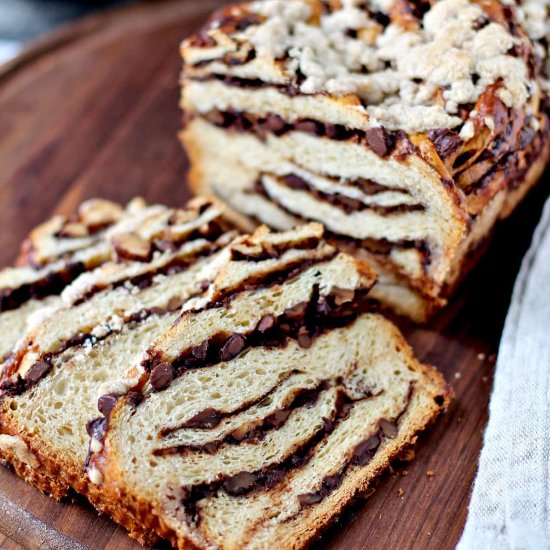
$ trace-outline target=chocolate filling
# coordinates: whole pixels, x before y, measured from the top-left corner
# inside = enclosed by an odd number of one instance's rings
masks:
[[[332,433],[337,426],[348,417],[350,411],[355,403],[368,399],[368,395],[352,399],[343,388],[338,394],[331,418],[325,418],[321,427],[316,431],[294,451],[280,461],[253,472],[241,472],[231,476],[220,474],[216,481],[200,483],[192,486],[184,487],[184,496],[181,500],[191,524],[197,526],[200,522],[200,513],[196,504],[204,498],[211,497],[221,490],[232,496],[240,496],[272,488],[292,471],[305,467],[315,454],[315,448]]]
[[[99,417],[88,421],[86,425],[86,431],[89,437],[88,452],[85,460],[83,466],[84,470],[88,470],[93,453],[91,449],[92,440],[102,441],[106,432],[108,424],[107,418],[103,417]],[[112,405],[111,410],[117,402],[115,401]]]
[[[88,421],[86,425],[86,431],[90,438],[100,441],[103,437],[105,433],[107,425],[107,419],[99,417],[98,418]]]
[[[384,206],[373,204],[366,204],[360,200],[337,193],[332,194],[321,191],[299,176],[295,174],[290,174],[282,178],[278,178],[279,182],[294,190],[305,191],[317,200],[321,202],[327,202],[342,210],[347,214],[367,210],[373,211],[382,215],[388,215],[424,211],[425,207],[421,204],[401,204],[389,206]],[[391,190],[387,187],[386,190]]]
[[[113,393],[109,393],[111,394],[106,394],[100,397],[98,401],[97,407],[99,411],[105,418],[109,417],[120,397],[120,395]]]
[[[59,294],[63,289],[80,275],[86,271],[85,265],[80,262],[73,262],[66,265],[62,270],[51,272],[46,275],[41,279],[32,282],[26,283],[16,288],[7,288],[0,291],[0,312],[13,310],[18,308],[28,301],[34,299],[41,299],[50,296]]]
[[[423,264],[425,268],[429,265],[431,252],[425,240],[410,240],[390,241],[386,239],[359,239],[329,232],[325,232],[330,240],[338,245],[343,244],[347,247],[351,247],[361,249],[365,249],[370,253],[377,255],[381,255],[385,256],[390,254],[395,249],[405,250],[414,249],[418,251],[423,257]]]
[[[298,83],[296,85],[290,84],[284,84],[267,82],[257,78],[245,78],[223,74],[217,74],[213,73],[202,77],[197,76],[190,78],[190,80],[201,81],[208,81],[215,80],[223,82],[225,85],[240,88],[247,89],[274,88],[287,95],[293,97],[301,95],[307,95],[300,91]]]
[[[213,13],[202,29],[190,39],[190,45],[199,48],[216,46],[217,42],[207,34],[209,30],[214,28],[227,35],[231,35],[237,32],[242,32],[251,26],[260,24],[264,19],[258,14],[252,13],[241,9],[237,6],[231,6],[231,9],[221,9]]]
[[[99,337],[95,336],[90,333],[82,332],[77,333],[67,340],[61,342],[59,348],[53,353],[43,355],[40,360],[33,364],[23,378],[19,374],[14,382],[10,377],[16,372],[17,362],[9,363],[4,370],[0,384],[0,389],[12,395],[20,395],[36,384],[41,379],[51,371],[55,358],[71,348],[79,346],[94,346],[106,340],[113,335],[121,331],[111,329]],[[131,315],[124,326],[127,326],[144,321],[153,315],[164,315],[172,313],[180,308],[170,309],[175,307],[176,301],[170,300],[166,308],[155,307],[142,310]],[[98,403],[98,408],[107,410],[109,407],[109,396],[103,396]]]
[[[357,444],[352,453],[350,458],[340,472],[330,475],[324,477],[319,488],[315,491],[301,494],[297,496],[301,509],[318,503],[338,489],[341,485],[350,466],[365,466],[370,462],[376,453],[382,442],[381,428],[376,431],[376,432],[366,438],[358,444]]]
[[[173,379],[175,374],[172,365],[166,362],[158,364],[152,371],[150,378],[150,382],[155,391],[159,391],[166,388],[170,384]]]
[[[465,175],[472,170],[479,170],[477,181],[464,187],[464,192],[468,195],[482,192],[492,184],[498,184],[493,193],[497,191],[502,187],[513,189],[522,182],[524,177],[535,161],[539,158],[550,133],[550,126],[546,123],[543,131],[536,132],[529,127],[523,126],[520,131],[515,137],[513,144],[508,141],[511,136],[511,127],[507,124],[507,130],[500,140],[484,151],[473,164],[461,173]],[[498,185],[500,177],[503,185]]]
[[[450,129],[435,129],[428,132],[428,136],[433,143],[438,154],[443,160],[452,155],[463,145],[463,141],[460,137],[458,133]]]
[[[338,247],[343,244],[348,248],[365,249],[371,254],[388,256],[395,249],[402,249],[400,250],[414,249],[418,250],[422,257],[423,268],[426,270],[431,260],[431,252],[426,240],[408,240],[390,241],[386,239],[358,239],[344,235],[335,233],[325,228],[325,235],[328,241],[333,243]],[[307,220],[297,213],[291,211],[270,195],[259,178],[255,184],[254,191],[277,205],[283,211],[305,222],[313,220]]]
[[[238,295],[244,292],[265,288],[286,283],[297,277],[302,273],[314,265],[330,261],[338,254],[338,250],[334,249],[322,257],[301,259],[303,258],[298,258],[281,267],[277,267],[271,271],[261,274],[252,276],[247,279],[240,281],[240,286],[226,288],[216,294],[212,301],[205,307],[209,309],[225,307]],[[194,310],[195,314],[198,311]]]
[[[339,488],[349,469],[353,466],[365,466],[371,461],[382,442],[383,438],[390,439],[395,439],[399,431],[399,422],[408,409],[414,392],[414,386],[411,382],[407,395],[405,406],[393,420],[383,418],[378,421],[378,429],[372,434],[364,439],[356,445],[350,456],[345,462],[339,472],[324,477],[320,485],[319,489],[313,492],[299,495],[298,499],[302,508],[319,502]]]
[[[235,416],[248,409],[261,403],[274,393],[287,380],[291,377],[299,373],[301,371],[293,370],[281,381],[258,397],[250,401],[246,401],[233,410],[229,411],[224,411],[210,407],[202,410],[178,426],[169,428],[163,428],[159,433],[159,437],[166,437],[173,433],[182,429],[195,429],[208,430],[216,427],[225,419]]]
[[[357,188],[361,190],[363,194],[370,196],[376,195],[388,191],[392,191],[404,194],[410,195],[410,191],[404,188],[398,187],[390,187],[380,184],[369,179],[363,178],[358,178],[358,179],[346,181],[346,185],[352,186]]]
[[[290,339],[294,339],[303,347],[309,347],[313,339],[327,329],[344,325],[352,321],[366,302],[367,289],[350,290],[333,288],[328,296],[320,296],[318,286],[314,285],[309,302],[303,302],[285,310],[281,316],[262,317],[252,331],[239,334],[217,333],[211,336],[198,345],[185,350],[172,363],[176,376],[189,369],[205,368],[223,361],[228,361],[253,347],[281,347],[286,345]],[[163,360],[152,356],[142,364],[149,373]],[[235,341],[239,345],[232,345]]]
[[[76,306],[88,300],[96,294],[107,289],[115,289],[122,286],[131,285],[143,290],[151,286],[158,275],[171,276],[180,273],[188,268],[200,258],[207,257],[215,253],[220,249],[220,245],[214,241],[221,236],[216,230],[207,236],[200,234],[194,235],[189,237],[189,242],[196,239],[203,238],[208,238],[214,242],[208,247],[184,258],[174,258],[164,265],[133,277],[125,278],[109,284],[98,284],[93,286],[72,305]],[[166,251],[168,247],[167,241],[155,241],[154,243],[157,250],[159,250],[159,246],[163,246]],[[178,244],[171,242],[177,250]]]
[[[540,114],[544,119],[539,121],[541,129],[537,131],[531,127],[531,120],[536,118],[523,112],[509,108],[499,99],[496,93],[502,83],[498,81],[484,92],[474,107],[476,112],[476,123],[482,123],[488,116],[493,122],[490,138],[486,146],[482,143],[475,148],[475,144],[466,144],[466,150],[456,149],[449,155],[447,163],[451,165],[451,171],[457,184],[470,199],[475,195],[469,203],[471,213],[474,217],[496,193],[503,189],[512,189],[522,182],[527,171],[538,158],[548,138],[549,128],[545,104],[541,105]],[[434,142],[437,149],[437,138]],[[437,132],[446,133],[442,130]]]
[[[321,393],[334,386],[335,380],[322,380],[315,388],[302,388],[293,396],[292,401],[282,408],[278,409],[261,419],[247,423],[226,435],[222,439],[214,440],[201,444],[194,445],[190,444],[157,449],[153,452],[157,456],[172,455],[176,454],[187,455],[195,452],[213,454],[224,445],[239,445],[243,443],[257,443],[265,438],[270,431],[278,429],[284,425],[292,413],[297,409],[314,405],[317,401]],[[373,397],[372,391],[366,390],[364,399]],[[240,412],[245,409],[239,408]]]
[[[264,116],[232,110],[223,111],[213,110],[201,116],[214,125],[236,132],[250,132],[261,136],[270,133],[280,136],[292,131],[299,131],[319,137],[326,137],[332,140],[343,141],[350,141],[367,146],[376,154],[381,157],[386,157],[391,154],[395,147],[397,141],[409,141],[404,132],[391,132],[381,127],[364,130],[350,128],[344,125],[323,122],[312,119],[299,119],[292,123],[287,122],[277,114],[270,113]]]

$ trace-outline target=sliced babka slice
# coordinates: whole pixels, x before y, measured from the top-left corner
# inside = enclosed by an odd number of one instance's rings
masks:
[[[378,314],[361,313],[374,278],[368,266],[320,241],[322,227],[306,225],[290,233],[269,233],[264,228],[231,244],[229,257],[205,295],[187,302],[174,326],[151,346],[131,373],[140,381],[119,398],[115,406],[91,425],[91,457],[87,465],[91,481],[102,488],[102,509],[117,514],[121,508],[140,525],[148,526],[180,548],[300,548],[325,526],[359,490],[365,489],[404,447],[414,442],[416,435],[449,401],[449,389],[435,369],[419,364],[395,327]]]
[[[3,364],[12,353],[14,347],[37,312],[46,308],[54,307],[59,301],[59,293],[69,284],[81,274],[96,267],[111,258],[113,248],[108,241],[107,235],[114,230],[115,226],[129,217],[135,217],[146,210],[144,203],[138,199],[131,202],[126,208],[107,200],[94,199],[85,202],[80,205],[76,214],[70,217],[56,216],[34,229],[22,246],[16,267],[9,267],[0,271],[0,359]]]
[[[58,498],[65,496],[70,488],[84,493],[88,482],[83,467],[88,450],[87,423],[97,415],[97,406],[104,412],[112,405],[109,398],[97,399],[111,392],[123,393],[126,387],[123,378],[129,367],[151,342],[167,331],[177,317],[179,309],[186,300],[203,292],[217,272],[216,265],[223,261],[224,248],[235,236],[235,232],[223,230],[222,210],[210,201],[199,199],[191,202],[185,211],[156,207],[140,220],[139,228],[129,220],[112,236],[118,259],[83,275],[64,291],[59,306],[39,321],[24,337],[5,368],[0,406],[0,456],[12,464],[18,474],[42,490]],[[137,537],[144,542],[152,541],[149,533],[134,527]],[[124,525],[124,514],[116,517]]]
[[[187,210],[176,210],[157,206],[146,216],[141,216],[139,228],[135,227],[134,218],[122,222],[110,236],[118,261],[107,263],[95,270],[84,274],[63,292],[60,309],[50,314],[23,338],[4,370],[0,389],[13,393],[24,391],[28,383],[33,384],[47,373],[54,357],[71,347],[94,343],[122,329],[126,323],[145,318],[147,314],[167,307],[166,291],[172,299],[169,305],[170,312],[179,309],[189,295],[202,292],[202,282],[196,279],[211,255],[218,251],[234,237],[236,233],[222,229],[221,209],[211,202],[201,199],[191,202]]]
[[[67,217],[58,215],[43,223],[33,230],[27,239],[22,244],[17,264],[39,267],[69,256],[80,250],[86,249],[105,240],[106,232],[115,224],[125,218],[130,214],[143,210],[146,206],[143,200],[138,198],[130,202],[126,209],[114,202],[103,199],[91,199],[80,204],[76,214]]]
[[[541,173],[549,154],[548,97],[541,87],[541,62],[521,24],[525,18],[513,2],[462,0],[365,2],[357,0],[266,0],[230,6],[217,13],[200,33],[182,44],[184,62],[182,104],[186,115],[182,138],[191,159],[190,179],[196,191],[212,193],[227,201],[236,222],[248,229],[258,222],[283,230],[305,220],[324,223],[336,243],[369,258],[381,276],[372,295],[400,312],[421,321],[444,302],[475,248],[488,236],[497,219],[509,213]]]

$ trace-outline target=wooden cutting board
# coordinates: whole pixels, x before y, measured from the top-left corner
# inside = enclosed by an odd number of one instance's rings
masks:
[[[186,162],[176,136],[182,119],[178,109],[179,41],[196,30],[219,0],[182,0],[174,2],[156,2],[95,16],[41,40],[0,71],[0,261],[5,265],[14,259],[19,242],[31,227],[56,212],[71,212],[81,200],[98,195],[125,202],[135,196],[181,206],[190,195],[185,183]],[[548,185],[548,176],[509,221],[500,225],[489,252],[447,309],[428,326],[418,328],[399,323],[422,360],[438,365],[454,388],[457,397],[449,411],[418,442],[415,461],[397,467],[380,481],[373,495],[354,504],[314,547],[347,550],[366,548],[454,548],[462,530],[486,420],[495,354],[518,265],[529,243]],[[104,549],[138,548],[119,527],[94,512],[85,502],[57,503],[26,485],[7,469],[0,467],[0,544],[1,548]]]

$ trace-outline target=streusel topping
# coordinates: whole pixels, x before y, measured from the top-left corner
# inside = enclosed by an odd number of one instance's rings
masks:
[[[248,9],[265,17],[265,22],[247,27],[243,34],[255,48],[258,55],[281,60],[290,80],[300,75],[300,91],[307,94],[327,92],[334,95],[355,94],[359,96],[367,113],[388,129],[403,129],[410,132],[423,131],[437,127],[455,127],[464,122],[458,115],[460,105],[475,103],[487,87],[500,80],[502,84],[497,93],[508,107],[520,108],[526,103],[537,83],[530,80],[525,60],[513,52],[526,41],[513,35],[500,23],[490,21],[480,6],[467,0],[439,0],[427,11],[416,26],[392,22],[385,26],[379,23],[380,15],[386,18],[395,2],[391,0],[342,0],[338,9],[316,16],[309,0],[265,0],[252,3]]]

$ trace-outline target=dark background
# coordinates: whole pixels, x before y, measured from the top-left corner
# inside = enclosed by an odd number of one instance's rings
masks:
[[[0,40],[7,40],[21,42],[25,42],[32,39],[57,26],[85,15],[108,7],[130,3],[133,0],[0,0]]]

